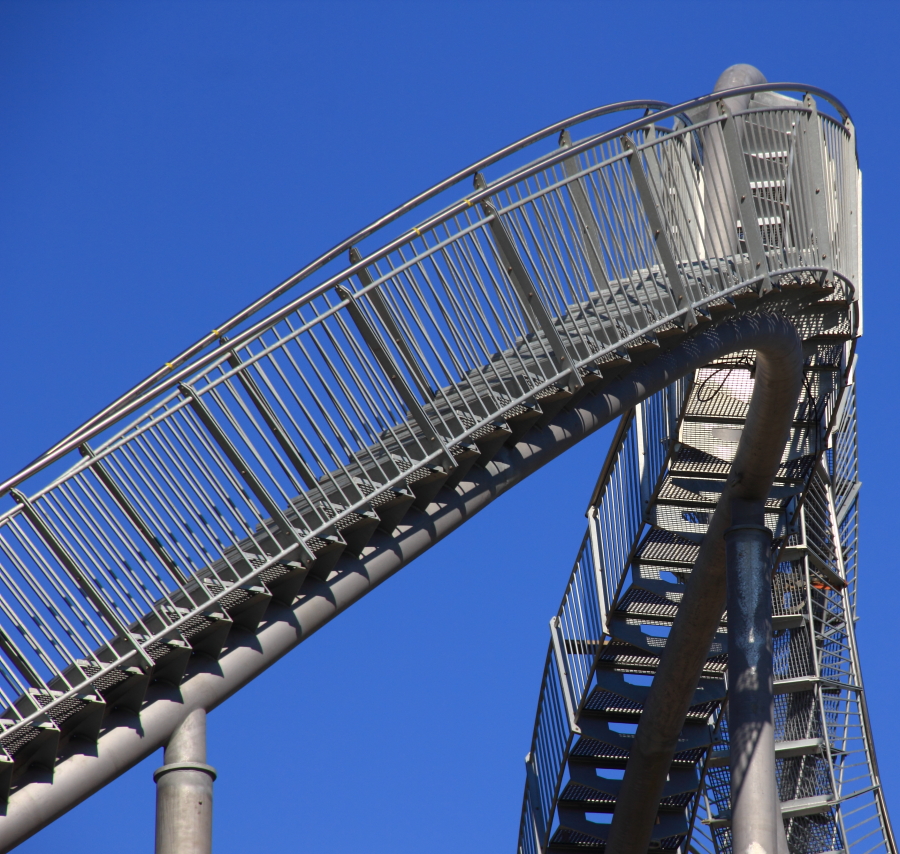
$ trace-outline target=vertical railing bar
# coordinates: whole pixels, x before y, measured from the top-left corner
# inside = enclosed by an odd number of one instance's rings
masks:
[[[300,552],[306,564],[316,560],[298,533],[284,515],[282,511],[269,494],[256,475],[247,465],[210,412],[201,398],[190,385],[183,384],[180,389],[188,397],[192,409],[242,478],[284,534],[291,538]]]
[[[153,667],[153,661],[121,620],[113,607],[106,602],[101,592],[96,590],[79,565],[66,550],[26,495],[14,488],[10,493],[18,503],[22,505],[24,513],[41,538],[71,576],[83,594],[108,624],[134,651],[146,666]]]
[[[828,185],[824,161],[822,130],[815,100],[808,93],[803,100],[808,111],[802,132],[802,137],[806,151],[807,167],[812,176],[813,191],[811,196],[816,245],[818,250],[817,265],[825,261],[827,267],[833,267],[834,262],[828,220],[826,194]]]
[[[191,544],[194,537],[193,532],[185,526],[180,513],[176,511],[172,501],[142,458],[141,454],[147,455],[147,460],[151,460],[154,454],[136,441],[133,447],[122,447],[121,452],[121,461],[106,457],[114,474],[118,466],[118,473],[121,479],[130,486],[133,496],[142,503],[144,512],[155,520],[161,532],[165,532],[171,548],[180,556],[193,575],[196,570],[193,559],[185,546]],[[170,477],[172,491],[176,500],[180,500],[181,487],[174,484],[174,480]],[[149,498],[145,493],[138,481],[142,482],[150,494]],[[186,584],[192,576],[186,576]],[[176,534],[180,530],[181,538]],[[129,471],[129,467],[133,470],[133,474]],[[202,553],[203,549],[196,549]]]
[[[561,685],[561,690],[571,731],[576,733],[581,732],[577,726],[571,693],[570,681],[563,641],[561,637],[559,617],[553,617],[550,622],[551,637]]]
[[[94,474],[126,517],[130,520],[149,547],[157,557],[180,583],[185,583],[187,578],[163,545],[149,527],[143,517],[136,509],[127,497],[119,488],[101,460],[95,460],[90,469]],[[80,446],[82,454],[88,457],[93,457],[93,452],[86,442]]]
[[[555,354],[558,370],[567,369],[569,373],[569,383],[573,390],[582,387],[583,383],[575,365],[540,297],[539,290],[532,281],[498,211],[487,196],[481,204],[499,256],[515,292],[525,313],[529,317],[535,332],[542,331],[551,351]],[[476,176],[476,186],[480,189],[485,189],[487,185],[482,177]]]
[[[609,278],[604,267],[601,235],[586,192],[580,178],[572,177],[582,172],[578,154],[563,161],[563,168],[569,180],[566,185],[571,197],[576,214],[580,221],[580,229],[587,251],[584,253],[594,282],[594,288],[599,295],[612,292]],[[619,339],[613,324],[608,334],[601,325],[598,332],[607,340],[600,342],[611,346]],[[559,145],[563,148],[571,147],[571,138],[567,129],[560,134]]]
[[[400,397],[408,408],[424,436],[425,447],[429,453],[440,451],[448,471],[454,469],[456,464],[446,445],[446,441],[434,427],[418,400],[407,385],[389,352],[356,303],[356,298],[343,287],[338,286],[337,291],[341,298],[348,301],[348,311],[362,337],[372,352],[376,360],[389,379]]]
[[[638,151],[633,141],[625,135],[622,139],[623,147],[629,152],[628,159],[634,184],[644,209],[660,261],[660,266],[668,281],[670,292],[669,296],[674,304],[674,309],[684,311],[684,328],[689,329],[696,325],[696,317],[678,265],[671,247],[668,226],[654,196],[644,164],[642,153],[646,156],[648,161],[658,170],[658,166],[655,162],[655,146]]]
[[[421,369],[405,338],[400,331],[379,289],[374,288],[368,292],[367,296],[375,311],[404,360],[406,366],[419,386],[420,393],[426,400],[434,394],[430,384]],[[362,287],[366,287],[372,283],[372,277],[368,270],[364,267],[358,271],[357,276]],[[350,264],[357,264],[361,258],[358,251],[355,247],[351,247],[349,254]]]
[[[285,430],[273,409],[259,388],[248,367],[243,366],[242,361],[236,351],[232,349],[227,360],[229,365],[237,371],[236,375],[248,396],[281,447],[285,455],[305,485],[310,489],[316,488],[317,484],[314,476]],[[259,362],[254,365],[259,371]],[[228,341],[223,337],[223,344]]]
[[[225,491],[185,432],[186,427],[193,435],[197,442],[218,465],[219,470],[235,491],[244,498],[246,508],[255,519],[264,536],[274,539],[273,520],[265,518],[243,489],[247,488],[246,483],[234,471],[219,454],[222,453],[217,443],[209,438],[201,421],[185,417],[183,426],[174,421],[170,426],[174,438],[181,437],[181,444],[200,473],[204,475],[224,506],[231,509],[234,520],[242,525],[245,538],[250,539],[260,553],[266,552],[250,525],[242,516],[232,497]],[[238,535],[182,457],[176,444],[161,431],[159,438],[161,445],[165,447],[170,457],[181,469],[182,474],[193,486],[197,497],[206,508],[211,520],[217,520],[233,546],[240,548]],[[195,504],[187,493],[182,490],[184,504],[194,518],[200,521],[210,542],[217,548],[222,558],[226,559],[227,548],[210,522],[204,517],[200,507]],[[215,560],[202,545],[200,550],[211,563]]]
[[[206,397],[215,401],[220,411],[239,439],[243,442],[251,459],[255,461],[259,469],[270,481],[284,503],[288,503],[292,496],[286,493],[271,469],[256,446],[226,402],[221,392],[222,385],[219,385],[205,393]],[[231,392],[241,409],[247,416],[260,437],[272,453],[276,460],[282,463],[274,452],[274,448],[252,417],[239,395],[236,395],[230,385],[226,382],[225,387]],[[271,491],[266,487],[266,493],[271,496]]]
[[[158,447],[148,442],[144,443],[148,460],[154,460],[162,476],[169,476],[172,491],[177,492],[180,502],[191,518],[200,523],[198,527],[204,532],[210,543],[214,543],[220,550],[224,550],[224,545],[209,521],[202,513],[204,507],[211,519],[217,519],[234,541],[237,537],[213,499],[206,491],[172,439],[161,430],[150,435],[156,439]],[[181,440],[183,450],[201,474],[205,475],[225,507],[231,506],[237,520],[244,526],[245,535],[250,529],[249,525],[238,514],[238,509],[208,468],[201,461],[197,451],[182,428],[174,421],[167,426],[173,437]],[[215,458],[212,447],[206,444],[205,439],[189,420],[184,420],[202,447],[217,462],[228,483],[238,492],[242,485],[228,470],[224,460]],[[198,552],[211,562],[212,558],[204,544],[192,533],[191,537]],[[184,480],[184,486],[170,477],[163,452]],[[252,504],[248,496],[244,495],[247,505],[260,524],[264,517]],[[187,530],[187,523],[178,518],[183,530]],[[186,486],[192,488],[196,500],[192,499]],[[177,508],[171,507],[173,519],[178,515]]]
[[[128,533],[124,527],[102,500],[97,490],[91,481],[86,477],[79,482],[81,487],[91,504],[110,528],[115,532],[127,549],[132,554],[144,571],[154,582],[159,594],[171,604],[171,592],[164,579],[152,563],[142,552],[139,545]]]
[[[142,592],[142,597],[152,611],[159,596],[168,599],[168,591],[156,571],[141,553],[139,548],[102,501],[87,479],[83,478],[69,482],[76,484],[84,495],[84,499],[80,498],[74,487],[70,485],[73,500],[82,508],[88,517],[98,517],[102,524],[98,524],[95,536],[113,558],[121,564],[123,573],[127,576],[133,586]],[[156,582],[158,593],[154,596],[142,578],[140,572],[133,569],[128,562],[126,551],[134,559],[147,577]]]
[[[52,616],[70,639],[80,654],[87,654],[90,648],[73,625],[58,609],[51,598],[26,567],[22,560],[5,538],[0,538],[0,547],[10,560],[14,567],[37,596],[40,603]],[[64,660],[68,661],[71,657],[65,646],[45,620],[40,618],[38,610],[31,602],[29,598],[4,567],[0,563],[0,573],[7,587],[12,593],[31,619]],[[51,585],[56,593],[66,604],[70,604],[67,592],[63,591],[60,579],[50,576]],[[105,643],[102,634],[92,625],[86,625],[73,606],[75,613],[84,627],[97,643]],[[35,646],[41,655],[44,648],[35,640]],[[21,537],[17,531],[12,533],[21,541]]]
[[[92,574],[88,577],[95,586],[99,588],[101,578],[109,589],[117,594],[120,605],[112,604],[122,617],[121,608],[126,608],[130,613],[131,620],[140,622],[141,610],[128,592],[126,586],[105,559],[75,518],[70,518],[73,514],[67,513],[59,501],[57,494],[47,494],[43,499],[48,509],[47,516],[52,509],[59,521],[53,526],[59,531],[60,540],[70,553],[74,547],[80,547],[87,559],[86,564],[93,563],[99,579]],[[68,483],[60,485],[58,492],[67,497],[72,505],[81,503],[76,501]],[[147,597],[146,605],[151,606],[153,600]],[[99,540],[100,533],[93,535]],[[90,517],[85,510],[84,516]]]

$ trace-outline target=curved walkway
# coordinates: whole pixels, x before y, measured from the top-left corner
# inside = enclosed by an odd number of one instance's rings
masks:
[[[0,824],[0,847],[7,850],[157,749],[193,708],[211,709],[349,605],[503,492],[574,443],[668,384],[727,353],[751,349],[797,362],[796,335],[780,315],[829,297],[854,310],[859,274],[858,185],[853,126],[836,100],[842,121],[774,91],[814,89],[783,84],[761,84],[713,94],[675,107],[635,102],[592,111],[534,135],[440,184],[316,261],[157,372],[2,486],[17,503],[0,517],[0,702],[5,706],[0,785],[10,793]],[[468,175],[475,191],[392,239],[383,230]],[[573,142],[569,128],[636,107],[655,112]],[[784,436],[764,420],[741,444],[751,455]],[[41,470],[77,451],[82,458],[50,483],[34,486]],[[519,152],[560,132],[558,147],[521,166]],[[782,375],[768,384],[781,414]],[[738,95],[753,100],[736,113],[729,106]],[[288,302],[288,291],[303,282],[307,292]],[[375,235],[387,241],[380,249],[367,248]]]

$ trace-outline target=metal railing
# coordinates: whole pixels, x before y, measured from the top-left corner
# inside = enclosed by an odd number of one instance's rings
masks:
[[[525,796],[523,825],[529,833],[534,829],[525,822],[530,814],[544,817],[537,836],[542,851],[552,829],[551,822],[565,773],[565,759],[571,748],[578,713],[590,695],[597,659],[610,636],[606,620],[615,609],[637,545],[647,527],[645,515],[649,499],[664,473],[679,417],[690,382],[681,379],[622,416],[587,512],[588,524],[558,612],[550,622],[551,641],[542,682],[532,745],[526,764],[529,781]],[[519,841],[523,853],[532,842],[522,836]]]
[[[770,526],[779,529],[787,550],[773,580],[773,612],[792,626],[775,634],[775,679],[783,683],[775,699],[776,742],[822,741],[817,750],[778,760],[778,781],[791,851],[896,851],[880,782],[855,643],[853,606],[856,581],[856,506],[858,499],[854,366],[856,329],[830,324],[831,335],[846,335],[844,344],[831,344],[820,321],[809,322],[800,314],[797,325],[811,345],[804,386],[784,460],[784,476],[803,485],[787,487],[785,494],[794,494],[781,511],[769,508]],[[566,780],[566,762],[576,749],[580,713],[594,686],[593,675],[608,635],[607,617],[618,609],[645,522],[653,513],[652,503],[672,496],[663,486],[673,437],[695,443],[704,433],[682,419],[738,424],[746,411],[753,383],[748,364],[738,354],[725,365],[700,369],[693,381],[689,406],[682,407],[690,387],[673,385],[622,418],[589,507],[587,528],[559,611],[551,622],[552,637],[539,708],[556,707],[557,715],[537,715],[523,808],[520,853],[553,849],[556,806]],[[700,773],[705,782],[693,803],[688,835],[680,850],[730,852],[730,776],[727,764],[720,761]],[[728,749],[728,731],[721,716],[713,753]],[[604,552],[599,545],[601,532],[611,545]],[[730,454],[723,446],[710,460]],[[712,442],[722,444],[728,437],[716,435]],[[526,821],[537,813],[543,823]],[[720,392],[729,391],[724,404]]]
[[[209,335],[3,485],[18,503],[0,516],[0,703],[7,711],[5,739],[123,667],[149,668],[195,616],[216,610],[233,589],[261,580],[274,565],[324,566],[324,556],[343,547],[341,528],[423,474],[451,477],[475,436],[521,406],[534,407],[555,388],[583,394],[627,348],[671,330],[689,330],[710,307],[749,288],[762,290],[810,274],[839,280],[852,290],[858,267],[854,218],[858,197],[852,125],[819,113],[812,99],[730,115],[723,91],[573,143],[563,134],[560,149],[489,183],[477,174],[475,192],[329,276],[304,295],[259,318],[260,309],[336,259],[335,249],[217,330],[215,350]],[[30,492],[27,478],[78,448],[83,457],[50,483]],[[365,238],[465,176],[460,173],[357,235]],[[688,124],[685,110],[721,103],[714,115]],[[706,167],[703,153],[719,147],[725,155]],[[547,135],[546,131],[508,149],[512,152]],[[800,88],[774,84],[740,91]],[[748,190],[736,209],[735,187]]]

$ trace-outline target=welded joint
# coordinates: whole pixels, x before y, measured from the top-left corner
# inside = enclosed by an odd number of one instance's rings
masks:
[[[215,768],[204,763],[188,761],[165,764],[156,769],[153,774],[153,781],[156,782],[163,776],[168,773],[176,771],[199,771],[205,773],[214,781],[217,779],[217,772]]]

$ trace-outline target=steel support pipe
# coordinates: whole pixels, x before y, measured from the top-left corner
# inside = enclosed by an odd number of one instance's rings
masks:
[[[725,532],[728,623],[728,727],[730,747],[732,847],[734,854],[776,854],[779,842],[776,822],[781,820],[776,787],[773,714],[772,579],[772,534],[764,525],[764,501],[743,501],[737,498],[732,504],[732,526]]]
[[[200,707],[191,711],[175,730],[165,748],[164,765],[155,771],[153,777],[157,785],[156,814],[156,837],[155,854],[212,854],[212,822],[213,784],[217,771],[206,763],[206,711]]]
[[[803,357],[798,346],[790,355],[780,348],[777,352],[757,348],[756,380],[745,425],[724,491],[713,514],[664,649],[639,722],[617,800],[607,842],[607,854],[647,854],[658,806],[677,746],[681,730],[704,667],[708,652],[726,607],[725,532],[731,525],[732,499],[764,500],[769,494],[788,436],[803,380]]]
[[[757,350],[756,384],[733,470],[738,483],[767,495],[801,384],[802,344],[792,324],[779,314],[760,313],[741,316],[696,330],[690,337],[557,416],[544,430],[529,432],[516,446],[502,450],[487,467],[471,471],[454,490],[442,490],[437,500],[422,511],[412,510],[395,536],[376,534],[364,559],[341,558],[329,582],[308,582],[298,603],[293,608],[272,603],[257,633],[234,629],[225,652],[217,661],[194,655],[179,688],[153,682],[139,716],[121,709],[111,713],[95,749],[89,754],[65,747],[54,769],[52,786],[48,772],[30,770],[10,798],[5,816],[0,817],[0,852],[9,850],[164,745],[193,709],[212,710],[324,625],[525,478],[638,403],[683,376],[731,352]],[[723,555],[720,593],[714,570],[712,595],[689,584],[675,626],[694,610],[708,615],[683,638],[690,662],[668,670],[672,693],[684,701],[674,703],[664,724],[673,749],[725,602]],[[672,753],[646,795],[651,799],[664,785]],[[729,523],[717,510],[711,524],[719,542]],[[645,834],[649,842],[656,801]],[[715,554],[703,558],[714,568]],[[699,592],[702,602],[691,605]]]

